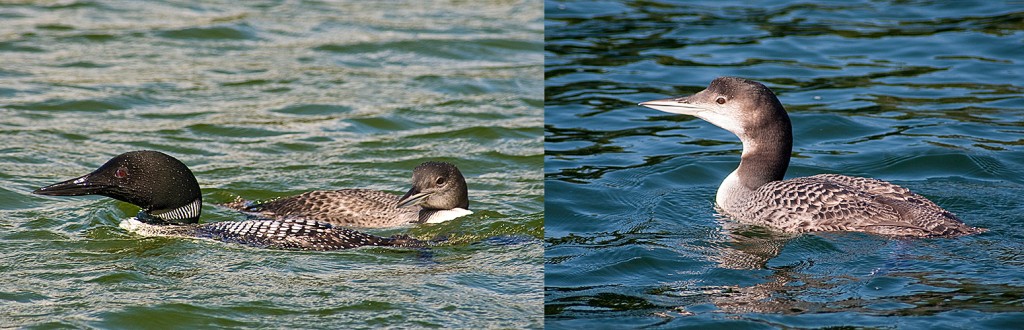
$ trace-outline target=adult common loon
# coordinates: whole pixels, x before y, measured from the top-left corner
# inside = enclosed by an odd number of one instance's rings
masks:
[[[742,222],[769,227],[788,232],[833,231],[859,231],[891,236],[914,237],[953,237],[982,232],[986,229],[967,226],[959,218],[925,198],[897,185],[875,179],[826,174],[782,180],[789,164],[792,148],[792,130],[788,115],[774,93],[761,83],[736,77],[721,77],[712,81],[708,88],[691,96],[647,101],[639,105],[666,112],[695,116],[737,135],[743,146],[740,164],[724,181],[718,189],[716,203],[725,214]]]
[[[346,189],[330,191],[314,191],[257,204],[242,199],[223,206],[260,216],[279,219],[303,219],[327,222],[337,226],[356,227],[390,227],[418,223],[439,223],[470,214],[467,185],[463,176],[455,165],[444,162],[425,162],[413,169],[412,188],[402,197],[383,191],[364,189]]]
[[[230,221],[205,224],[198,224],[202,206],[202,198],[197,180],[187,166],[175,158],[157,151],[132,151],[114,157],[92,173],[37,189],[33,194],[58,196],[102,195],[133,204],[143,209],[136,218],[122,221],[120,227],[145,236],[169,236],[203,238],[269,248],[312,250],[331,250],[370,246],[422,247],[424,243],[406,236],[380,237],[311,220],[286,219],[252,220],[234,222]]]

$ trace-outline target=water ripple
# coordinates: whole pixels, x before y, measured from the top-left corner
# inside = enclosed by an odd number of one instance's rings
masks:
[[[7,241],[0,248],[0,269],[12,279],[0,285],[4,327],[126,328],[145,323],[233,327],[364,327],[541,328],[543,205],[542,75],[543,47],[542,5],[538,2],[430,3],[296,2],[61,1],[57,2],[6,2],[0,6],[0,52],[4,64],[0,70],[0,134],[7,145],[0,150],[0,236]],[[238,221],[245,216],[214,206],[237,198],[268,199],[316,189],[371,188],[402,194],[409,184],[411,168],[425,161],[455,162],[469,181],[473,215],[445,224],[375,231],[381,235],[408,234],[419,238],[444,240],[444,244],[429,251],[358,250],[324,254],[265,250],[192,240],[137,237],[116,227],[120,220],[139,211],[137,207],[105,198],[48,198],[29,194],[40,186],[86,173],[116,154],[135,149],[156,149],[173,155],[189,165],[201,184],[205,199],[203,222]]]
[[[931,327],[966,322],[978,327],[999,328],[1020,322],[1019,261],[1014,250],[1022,207],[1017,196],[1024,191],[1020,109],[1024,109],[1024,89],[1017,78],[1024,12],[1012,5],[993,3],[913,3],[891,2],[821,3],[783,2],[756,4],[728,0],[714,5],[636,1],[547,1],[546,6],[545,178],[546,182],[546,312],[549,328],[614,327],[892,327]],[[712,204],[718,183],[736,167],[740,146],[737,137],[693,117],[669,115],[635,106],[637,102],[698,92],[717,76],[736,75],[762,81],[776,92],[790,113],[796,137],[789,177],[836,172],[891,180],[926,196],[975,225],[991,229],[987,234],[953,240],[893,240],[869,235],[846,233],[787,236],[717,218]]]

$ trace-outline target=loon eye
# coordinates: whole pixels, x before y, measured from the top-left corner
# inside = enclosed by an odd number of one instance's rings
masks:
[[[435,181],[436,184],[439,185],[443,185],[446,181],[444,177],[438,177]]]
[[[726,103],[726,99],[724,97],[720,97],[716,99],[716,103],[720,104],[724,104]]]
[[[115,174],[114,174],[116,178],[122,179],[128,176],[128,174],[127,169],[123,167],[119,167],[115,172]]]

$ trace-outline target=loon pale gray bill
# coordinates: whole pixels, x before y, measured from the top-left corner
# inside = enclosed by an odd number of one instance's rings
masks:
[[[58,196],[102,195],[133,204],[143,209],[136,218],[122,221],[121,227],[143,235],[203,238],[267,248],[313,250],[332,250],[371,246],[422,247],[425,243],[403,235],[380,237],[311,220],[287,219],[263,219],[234,222],[230,221],[205,224],[198,224],[202,206],[202,198],[197,180],[187,166],[173,157],[157,151],[132,151],[114,157],[92,173],[35,190],[33,194]]]
[[[967,226],[959,218],[927,199],[900,186],[876,179],[827,174],[783,180],[792,153],[792,130],[789,117],[776,96],[769,88],[755,81],[733,77],[721,77],[712,81],[708,88],[691,96],[647,101],[639,105],[671,113],[690,115],[705,120],[738,136],[742,143],[741,163],[723,182],[717,191],[716,202],[725,214],[741,222],[768,227],[787,232],[836,231],[859,231],[891,236],[914,237],[954,237],[982,232],[986,229]]]

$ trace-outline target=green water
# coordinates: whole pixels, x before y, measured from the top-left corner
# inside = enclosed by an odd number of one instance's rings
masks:
[[[0,209],[0,327],[81,328],[195,327],[406,328],[538,327],[542,326],[543,148],[542,142],[543,6],[537,1],[479,2],[288,2],[67,1],[0,4]],[[118,153],[147,148],[171,154],[191,167],[204,191],[204,222],[242,220],[244,216],[214,206],[237,198],[265,199],[319,189],[369,188],[401,193],[408,188],[412,168],[425,160],[454,162],[467,177],[473,214],[444,224],[370,231],[382,235],[406,233],[421,239],[447,239],[441,246],[425,250],[365,249],[329,252],[274,251],[200,240],[139,237],[116,227],[120,220],[134,215],[138,208],[103,197],[45,197],[28,194],[37,187],[87,173]]]
[[[9,1],[0,5],[0,214],[0,327],[51,328],[530,328],[687,327],[710,328],[876,327],[887,328],[1012,328],[1024,321],[1024,217],[1024,142],[1024,84],[1020,83],[1024,7],[1012,2],[777,2],[523,1],[449,2],[273,1],[107,1]],[[204,222],[243,220],[243,215],[214,206],[240,197],[261,200],[319,189],[368,188],[404,193],[413,167],[428,159],[456,163],[468,179],[473,214],[447,223],[370,231],[380,235],[404,234],[444,242],[423,250],[372,248],[327,252],[268,250],[201,240],[139,237],[116,226],[139,209],[104,197],[45,197],[28,194],[40,186],[84,174],[124,151],[152,148],[173,155],[191,167],[204,190]],[[915,190],[989,233],[951,240],[897,240],[852,232],[786,237],[714,216],[713,197],[720,181],[736,166],[740,145],[733,135],[699,120],[637,107],[636,102],[696,92],[723,74],[743,76],[770,85],[791,114],[796,138],[789,177],[833,173],[882,178]]]
[[[626,327],[723,329],[806,328],[1019,328],[1024,319],[1024,202],[1024,84],[1021,79],[1024,44],[1024,7],[1019,2],[913,1],[730,1],[669,3],[645,1],[548,1],[545,5],[546,299],[546,327],[553,329],[622,328]],[[790,114],[794,129],[794,156],[786,177],[833,173],[880,178],[907,187],[959,215],[968,224],[990,229],[985,234],[954,239],[899,240],[857,233],[823,233],[786,237],[716,217],[713,205],[718,185],[738,164],[741,146],[735,135],[693,117],[679,116],[637,106],[638,102],[697,93],[716,77],[732,75],[759,80],[774,90]]]

